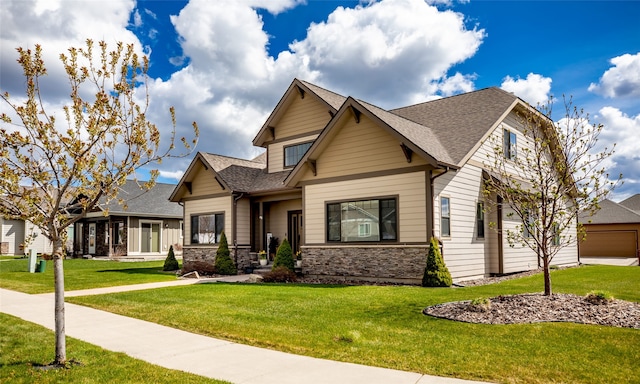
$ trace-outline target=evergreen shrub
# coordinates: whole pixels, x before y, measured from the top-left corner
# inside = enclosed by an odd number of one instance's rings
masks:
[[[277,250],[272,270],[276,268],[281,266],[286,268],[293,272],[295,271],[295,264],[293,256],[293,252],[291,247],[287,239],[285,238],[280,245]]]
[[[450,287],[452,284],[452,279],[449,271],[445,264],[441,254],[438,242],[433,236],[430,242],[430,246],[422,282],[422,287]]]
[[[230,256],[230,253],[226,236],[224,232],[222,232],[217,251],[214,265],[214,269],[215,273],[223,275],[237,275],[237,269],[233,261]]]
[[[179,269],[179,264],[176,258],[175,258],[173,246],[172,244],[169,249],[168,254],[164,262],[163,271],[175,271]]]

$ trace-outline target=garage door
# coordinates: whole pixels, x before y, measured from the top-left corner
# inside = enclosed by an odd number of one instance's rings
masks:
[[[637,231],[598,231],[596,232],[588,232],[586,239],[580,246],[581,257],[636,257],[637,235]]]

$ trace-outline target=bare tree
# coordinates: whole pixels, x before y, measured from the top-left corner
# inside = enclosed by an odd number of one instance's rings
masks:
[[[598,202],[604,199],[621,181],[622,174],[612,180],[606,170],[606,162],[613,155],[615,146],[598,151],[598,138],[603,129],[602,124],[591,124],[589,116],[573,105],[572,100],[563,98],[565,110],[564,118],[555,124],[551,118],[553,99],[535,109],[530,107],[516,110],[517,120],[526,139],[522,145],[516,145],[512,138],[513,133],[506,130],[501,138],[493,137],[492,148],[484,165],[490,176],[486,181],[484,193],[488,196],[499,196],[497,200],[487,199],[495,204],[499,201],[510,207],[509,215],[517,217],[522,224],[516,226],[516,230],[505,230],[509,246],[520,244],[537,252],[544,274],[544,295],[552,295],[550,268],[553,258],[564,248],[574,245],[585,236],[584,230],[578,221],[579,212],[592,213],[599,209]]]
[[[165,149],[160,149],[160,130],[145,117],[150,100],[147,85],[148,57],[137,55],[132,45],[118,43],[115,50],[109,51],[105,42],[100,42],[98,51],[94,52],[94,42],[87,40],[86,47],[69,49],[67,54],[60,55],[70,86],[70,103],[64,107],[64,123],[59,124],[55,116],[46,110],[41,91],[40,79],[47,73],[39,44],[34,50],[18,48],[18,60],[26,79],[26,102],[14,102],[5,91],[2,95],[5,107],[1,113],[2,126],[0,130],[0,213],[4,218],[26,220],[36,225],[53,244],[55,287],[55,328],[56,340],[54,364],[66,364],[64,301],[63,246],[66,241],[66,229],[95,207],[101,199],[107,202],[116,198],[119,187],[139,169],[173,156],[185,156],[193,150],[199,134],[197,125],[193,122],[194,138],[190,143],[181,138],[186,150],[181,154],[173,154],[176,131],[174,108],[170,109],[173,126],[171,137]],[[148,190],[154,185],[159,171],[151,170],[150,180],[140,183],[141,188]]]

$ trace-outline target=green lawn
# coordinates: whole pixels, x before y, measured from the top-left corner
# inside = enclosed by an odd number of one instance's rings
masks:
[[[152,282],[176,280],[175,272],[162,272],[164,261],[138,262],[125,262],[78,259],[64,260],[65,282],[65,291],[122,285],[137,284]],[[0,262],[0,287],[32,294],[54,292],[53,261],[46,261],[46,271],[42,273],[28,273],[28,259],[19,259]]]
[[[5,383],[195,383],[214,383],[221,384],[226,382],[211,379],[183,372],[167,369],[132,358],[122,353],[111,352],[87,343],[67,337],[67,348],[70,353],[68,356],[82,365],[75,365],[70,369],[44,370],[37,368],[52,362],[54,354],[54,333],[45,328],[5,314],[0,314],[0,382]]]
[[[70,302],[86,305],[194,332],[248,344],[311,356],[438,375],[506,383],[578,383],[629,382],[640,378],[640,330],[576,324],[556,323],[512,325],[487,325],[462,323],[428,317],[420,312],[427,306],[444,302],[527,292],[540,292],[543,288],[542,275],[537,275],[493,285],[454,289],[432,289],[402,286],[328,286],[245,284],[208,284],[87,297],[69,298]],[[640,302],[640,268],[594,266],[551,272],[555,292],[583,294],[595,289],[610,291],[614,297]]]

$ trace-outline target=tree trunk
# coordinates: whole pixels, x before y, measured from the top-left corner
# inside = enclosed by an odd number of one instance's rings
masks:
[[[552,291],[550,274],[549,263],[549,259],[547,256],[543,256],[543,260],[544,280],[544,295],[546,296],[550,296],[552,295]]]
[[[54,250],[53,256],[54,266],[55,303],[55,359],[54,364],[64,365],[67,359],[66,354],[65,318],[64,293],[64,282],[63,259],[64,258],[62,244],[62,239],[58,239],[53,242]]]

